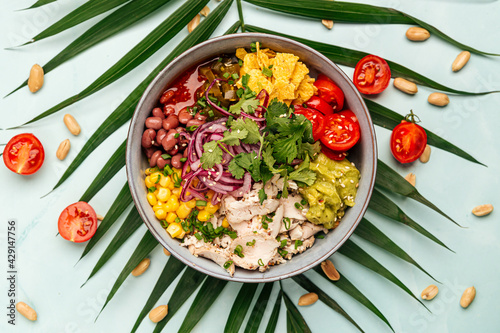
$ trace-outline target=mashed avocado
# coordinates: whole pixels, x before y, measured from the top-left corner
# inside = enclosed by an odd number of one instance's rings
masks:
[[[357,192],[357,185],[360,178],[360,172],[346,159],[339,161],[332,160],[321,153],[315,160],[311,162],[309,168],[317,173],[317,178],[315,182],[312,186],[301,189],[301,193],[308,202],[310,206],[306,216],[308,220],[315,224],[322,224],[326,228],[331,229],[337,226],[340,219],[344,214],[347,207],[351,207],[355,204],[354,200]]]

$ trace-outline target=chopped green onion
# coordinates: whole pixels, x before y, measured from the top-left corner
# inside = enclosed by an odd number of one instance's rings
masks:
[[[175,133],[174,136],[174,138],[179,138],[180,134],[181,133]]]
[[[195,131],[198,127],[198,125],[193,125],[186,128],[186,130],[190,132],[191,132]]]
[[[246,245],[249,246],[254,246],[256,242],[256,241],[254,238],[251,242],[247,242]]]
[[[270,68],[264,67],[262,71],[263,74],[268,77],[272,77],[273,76],[273,72],[269,69]]]
[[[242,66],[243,64],[243,62],[240,58],[238,61],[239,66]]]
[[[227,79],[227,78],[231,75],[227,72],[223,74],[223,77]]]
[[[203,239],[202,238],[201,234],[200,233],[196,233],[194,236],[199,240]]]
[[[161,175],[158,175],[157,180],[156,179],[155,184],[159,183],[160,179],[161,179]]]
[[[280,248],[282,248],[287,245],[287,241],[288,240],[285,239],[281,240],[280,244]]]
[[[225,270],[226,269],[230,269],[229,268],[233,263],[233,261],[229,260],[231,261],[226,261],[223,266]]]
[[[259,258],[258,262],[259,266],[262,266],[263,268],[264,264],[263,261],[261,261],[263,260]]]
[[[285,257],[288,253],[289,252],[281,249],[279,249],[277,250],[279,254],[283,257]]]
[[[295,203],[295,208],[299,209],[299,210],[303,209],[303,206],[298,202]]]
[[[149,193],[150,191],[151,193],[156,191],[156,187],[154,186],[150,187],[148,189]]]
[[[268,228],[268,224],[263,218],[262,223],[262,227],[267,230]]]
[[[234,81],[232,80],[228,80],[228,84],[233,85],[234,83]]]
[[[277,195],[276,194],[276,199],[280,199],[282,195],[281,191],[280,193],[279,191]]]
[[[252,52],[256,52],[256,43],[254,42],[250,44],[251,46],[251,50]]]
[[[217,61],[220,62],[224,61],[223,60],[220,56]]]
[[[304,243],[300,240],[296,240],[295,243],[295,249],[296,249]]]
[[[187,158],[184,158],[184,157],[180,159],[180,162],[186,162],[187,160]]]
[[[165,176],[169,176],[172,175],[173,171],[169,165],[166,165],[164,168],[164,174]]]
[[[242,258],[244,257],[243,252],[242,254],[243,249],[241,245],[239,245],[234,249],[234,253],[238,255],[238,256]]]
[[[203,206],[206,206],[207,204],[207,202],[202,200],[197,200],[196,202],[196,206],[201,206],[199,207]]]
[[[239,77],[240,76],[236,73],[234,73],[230,76],[235,80],[237,80]]]
[[[239,99],[240,98],[243,96],[244,90],[241,88],[239,88],[236,92],[236,93]]]
[[[287,230],[291,227],[291,222],[290,218],[286,217],[284,217],[282,221],[283,221],[286,231]]]
[[[211,110],[209,110],[208,113],[209,117],[212,117],[210,118],[214,117],[214,112]]]
[[[302,199],[300,202],[301,205],[304,206],[307,204],[307,200],[306,199]]]
[[[206,107],[207,105],[204,99],[200,99],[196,102],[202,107]]]
[[[269,67],[269,69],[272,69],[273,67],[272,63]]]
[[[181,222],[180,218],[176,217],[174,221],[176,223],[180,223]]]
[[[321,235],[317,235],[316,238],[319,239],[324,239],[324,235],[320,234]]]
[[[181,186],[182,180],[182,179],[177,173],[173,173],[172,176],[174,183],[174,187],[178,187],[177,188]]]
[[[168,226],[168,224],[166,220],[161,220],[160,222],[163,228],[167,228]]]
[[[166,160],[166,159],[170,159],[172,156],[168,154],[162,154],[161,157]]]
[[[242,84],[245,88],[248,84],[250,76],[249,74],[246,74],[242,76]]]
[[[212,102],[217,103],[218,99],[217,98],[213,96],[209,96],[209,98]]]

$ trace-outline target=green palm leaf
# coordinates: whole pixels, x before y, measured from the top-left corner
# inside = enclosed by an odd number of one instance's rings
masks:
[[[169,310],[167,316],[161,321],[157,324],[154,330],[154,333],[158,333],[162,331],[165,326],[175,314],[200,285],[207,276],[189,267],[187,267],[184,273],[181,277],[177,285],[168,302]]]
[[[465,50],[478,54],[499,56],[499,54],[484,52],[461,43],[448,36],[433,26],[425,22],[411,16],[403,12],[390,8],[380,7],[364,4],[346,2],[322,0],[311,1],[307,0],[297,0],[293,1],[281,0],[244,0],[258,6],[290,14],[319,19],[330,19],[336,22],[359,23],[384,24],[401,24],[418,25],[426,29],[432,34],[461,49]]]
[[[215,301],[222,291],[226,285],[227,285],[228,281],[215,278],[209,276],[201,287],[188,312],[178,332],[181,333],[187,333],[191,331],[201,319]]]
[[[274,285],[275,284],[271,282],[265,284],[261,291],[252,311],[248,320],[245,328],[244,333],[258,333],[260,324],[268,304],[269,300]]]
[[[180,42],[178,46],[144,79],[109,116],[99,127],[89,139],[55,186],[54,189],[60,186],[100,144],[119,128],[131,119],[136,106],[144,91],[150,83],[163,68],[179,55],[193,46],[207,40],[222,20],[230,7],[232,0],[226,0],[219,5],[206,19],[201,22],[197,29],[196,29]],[[227,31],[230,32],[237,30],[238,21]]]
[[[118,148],[113,154],[90,185],[82,196],[80,200],[81,201],[89,202],[113,177],[115,175],[125,166],[125,157],[126,139]]]
[[[407,215],[392,201],[376,189],[374,189],[368,207],[376,212],[385,216],[391,219],[404,224],[408,226],[428,238],[440,245],[453,252],[455,252],[449,248],[441,241],[436,237],[421,226]]]
[[[57,0],[38,0],[36,3],[31,6],[27,8],[24,9],[26,10],[40,7],[53,2]]]
[[[132,271],[158,244],[157,240],[151,234],[148,229],[123,269],[112,288],[98,316],[99,316],[109,302],[113,297],[119,288]]]
[[[302,315],[292,302],[287,294],[283,291],[283,296],[285,304],[287,311],[287,332],[306,333],[311,333],[311,331]]]
[[[254,26],[246,25],[246,30],[250,32],[258,32],[278,35],[295,40],[311,47],[320,52],[335,63],[351,67],[355,67],[360,59],[369,54],[364,52],[328,44],[318,42],[297,37],[284,34]],[[479,92],[479,93],[463,91],[450,88],[432,80],[410,69],[392,61],[386,60],[391,69],[391,77],[401,77],[421,85],[446,92],[465,95],[481,95],[498,92],[499,91]],[[338,3],[337,1],[330,3]]]
[[[370,112],[374,124],[382,127],[391,130],[405,119],[405,117],[371,100],[365,98],[364,100]],[[438,136],[429,130],[424,128],[427,134],[427,142],[428,144],[444,150],[470,161],[485,166],[484,164],[480,162],[463,150],[444,139]]]
[[[238,332],[245,318],[247,312],[250,307],[251,302],[256,292],[258,284],[254,283],[247,283],[242,285],[238,294],[235,299],[227,320],[226,325],[224,329],[224,333]]]
[[[357,324],[345,311],[339,304],[318,287],[310,280],[303,274],[297,275],[291,278],[303,288],[309,292],[316,293],[321,301],[332,309],[340,314],[344,317],[356,327],[359,331],[364,332]]]
[[[153,307],[163,294],[170,285],[178,276],[186,266],[183,263],[172,256],[170,256],[156,284],[151,293],[151,294],[138,317],[138,318],[132,329],[131,333],[135,332],[144,318]]]
[[[278,294],[278,295],[275,301],[275,305],[274,306],[266,328],[265,333],[274,333],[276,330],[277,322],[279,317],[281,305],[282,298],[283,296],[283,291],[281,287]]]
[[[130,237],[143,223],[143,222],[136,208],[134,206],[129,214],[112,240],[101,256],[93,269],[89,275],[85,283],[97,273],[104,265],[116,252]]]
[[[388,270],[372,257],[357,245],[349,239],[348,239],[338,251],[340,253],[368,268],[390,281],[396,285],[421,304],[428,310],[426,306],[395,276]]]
[[[122,77],[145,61],[163,46],[181,30],[185,27],[190,20],[207,4],[208,0],[188,0],[133,48],[115,64],[85,89],[76,95],[70,97],[22,125],[29,124],[44,118],[63,109],[68,106],[87,97],[100,90]]]
[[[443,212],[436,206],[431,202],[429,201],[418,192],[414,186],[413,186],[395,171],[389,167],[389,166],[379,159],[377,166],[377,172],[375,181],[375,185],[379,187],[398,194],[411,198],[423,204],[437,212],[451,221],[457,225],[462,227],[450,217]]]
[[[330,280],[319,266],[315,266],[314,270],[333,285],[339,288],[352,297],[372,312],[389,326],[394,333],[394,330],[387,319],[369,299],[365,296],[343,275],[338,271],[341,275],[341,278],[337,281]]]
[[[43,67],[45,75],[70,59],[102,41],[131,26],[138,21],[154,12],[171,0],[135,0],[128,3],[116,10],[86,31],[47,63]],[[27,80],[22,84],[6,96],[8,96],[27,85]],[[135,13],[132,15],[129,13]]]
[[[419,269],[431,278],[436,281],[438,281],[424,269],[409,255],[369,221],[363,218],[355,230],[355,234],[396,256],[405,261],[413,265]]]

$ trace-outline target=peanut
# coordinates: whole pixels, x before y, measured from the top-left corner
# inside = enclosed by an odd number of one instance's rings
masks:
[[[435,92],[436,93],[431,93],[428,98],[428,102],[431,104],[442,107],[448,105],[450,101],[448,96],[447,95],[443,93],[439,93]]]
[[[455,72],[459,71],[460,70],[466,65],[469,60],[471,56],[470,52],[466,51],[462,51],[456,58],[453,63],[452,66],[452,71]]]
[[[205,6],[200,12],[200,14],[206,17],[207,17],[210,12],[210,8],[207,6]]]
[[[321,263],[321,267],[323,271],[327,276],[330,280],[337,281],[340,279],[340,275],[336,269],[332,261],[328,260],[326,260]]]
[[[432,300],[438,293],[438,287],[435,285],[431,284],[423,290],[421,294],[421,298],[425,300]]]
[[[71,147],[71,144],[69,139],[65,139],[67,140],[62,141],[59,146],[56,152],[56,157],[61,161],[65,159]]]
[[[163,248],[163,251],[165,255],[169,256],[172,254],[165,248]]]
[[[318,301],[318,296],[316,293],[312,292],[311,293],[305,294],[300,297],[298,303],[299,306],[306,306],[311,305]]]
[[[25,303],[23,302],[19,302],[16,304],[16,308],[18,312],[26,318],[31,321],[36,321],[37,319],[37,314],[35,310]]]
[[[168,313],[168,305],[161,305],[157,307],[150,311],[149,316],[150,320],[155,323],[157,323],[163,319],[165,318]]]
[[[41,89],[44,83],[44,73],[43,69],[40,65],[36,64],[31,67],[29,78],[28,81],[28,87],[31,92],[34,93]]]
[[[431,152],[431,147],[428,145],[426,145],[426,146],[423,153],[422,154],[419,158],[420,162],[425,163],[427,163],[429,161]]]
[[[96,214],[96,216],[97,220],[101,220],[100,221],[104,220],[104,217],[102,215],[98,214]]]
[[[201,17],[198,13],[187,25],[188,31],[190,33],[199,25]]]
[[[333,24],[334,24],[333,20],[329,20],[323,19],[322,22],[323,25],[330,30],[333,28]]]
[[[81,130],[81,127],[73,116],[69,114],[66,114],[63,119],[64,122],[66,126],[71,133],[72,134],[76,136],[80,134]]]
[[[150,265],[150,260],[149,258],[145,258],[137,265],[131,273],[132,275],[137,277],[138,276],[142,275],[148,268]]]
[[[474,215],[479,217],[484,216],[489,214],[494,210],[493,205],[489,204],[482,204],[484,205],[480,205],[473,208],[472,212]]]
[[[474,299],[476,294],[476,290],[474,286],[467,288],[464,292],[460,300],[460,304],[463,308],[467,308],[472,302]]]
[[[408,173],[410,174],[406,175],[405,180],[407,180],[411,185],[415,187],[416,183],[416,175],[412,173]]]
[[[430,34],[426,29],[418,27],[410,27],[406,32],[406,36],[409,40],[414,41],[423,41],[427,40],[430,36]]]
[[[416,84],[412,82],[402,78],[395,78],[393,83],[394,87],[403,92],[412,95],[417,93],[418,92],[418,88]]]

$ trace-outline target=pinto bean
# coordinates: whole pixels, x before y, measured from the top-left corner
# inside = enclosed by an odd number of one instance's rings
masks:
[[[160,170],[162,170],[166,165],[170,165],[171,163],[171,159],[162,159],[164,158],[160,156],[157,160],[157,165]]]
[[[175,114],[175,108],[169,105],[165,105],[163,109],[163,111],[164,115],[168,117],[169,115],[174,114]]]
[[[169,130],[175,128],[179,125],[179,119],[177,115],[173,114],[171,115],[170,115],[165,119],[164,119],[162,124],[164,129],[168,131]]]
[[[179,151],[179,146],[177,145],[175,145],[172,149],[168,151],[168,155],[169,154],[172,156],[176,155]]]
[[[170,150],[178,143],[179,139],[175,137],[177,133],[178,132],[174,130],[176,129],[172,129],[168,131],[167,135],[163,138],[162,143],[163,148],[168,152]]]
[[[165,115],[162,110],[162,109],[157,107],[152,110],[152,113],[153,117],[158,117],[162,119],[166,118],[165,117]]]
[[[152,129],[146,129],[143,134],[141,141],[141,143],[142,147],[147,148],[153,147],[152,146],[156,137],[156,131]]]
[[[145,126],[150,129],[158,130],[162,128],[162,119],[159,117],[148,117],[145,121]]]
[[[162,152],[161,150],[156,150],[153,154],[150,159],[150,167],[155,167],[157,165],[157,161],[160,156],[161,158]]]
[[[192,119],[187,122],[186,127],[188,128],[192,126],[199,126],[205,123],[205,121],[204,120]]]
[[[184,138],[182,138],[181,140],[180,138],[179,145],[179,151],[184,151],[187,147],[189,143],[189,140]]]
[[[183,109],[179,112],[178,116],[179,122],[182,124],[187,124],[191,119],[192,121],[193,117],[190,113],[185,110],[187,109]]]
[[[197,113],[194,118],[201,121],[206,121],[206,120],[208,117],[207,112],[205,111],[201,111]]]
[[[177,154],[171,158],[171,163],[174,168],[178,168],[178,169],[182,168],[183,164],[184,163],[179,160],[182,158],[182,154]]]
[[[167,103],[173,96],[174,95],[174,91],[172,90],[166,90],[162,95],[160,99],[160,103],[163,104]]]
[[[157,132],[156,141],[157,143],[162,144],[162,142],[163,138],[167,135],[167,131],[163,129],[161,129]]]
[[[144,148],[145,153],[148,159],[150,159],[151,158],[153,154],[157,149],[156,147],[151,147],[149,148]]]
[[[186,130],[186,128],[182,126],[180,126],[175,129],[178,133],[185,132]]]

